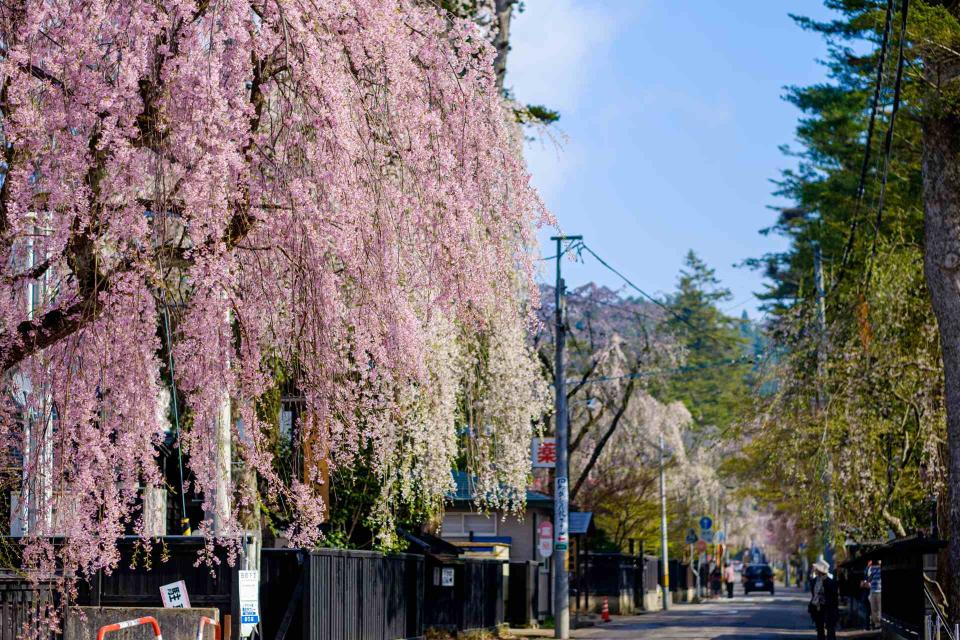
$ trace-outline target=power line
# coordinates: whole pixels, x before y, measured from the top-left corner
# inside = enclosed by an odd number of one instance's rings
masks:
[[[181,428],[175,378],[173,344],[171,332],[171,321],[165,291],[163,291],[163,311],[164,331],[166,342],[170,383],[170,390],[172,402],[172,410],[176,432],[177,442],[177,450],[179,474],[181,506],[182,511],[180,524],[184,535],[190,535],[190,523],[186,508],[184,484],[184,474],[182,450],[182,442],[183,434]]]
[[[890,121],[886,134],[884,146],[884,162],[876,215],[870,267],[868,269],[867,277],[869,281],[873,259],[876,255],[884,207],[889,170],[896,119],[901,102],[903,74],[905,61],[904,48],[908,22],[909,0],[902,0],[901,9],[901,20],[897,70],[895,82],[894,95]]]
[[[537,259],[540,261],[551,261],[559,258],[574,250],[578,250],[583,243],[580,241],[575,241],[570,243],[557,254],[550,256],[544,257]]]
[[[722,360],[718,361],[672,368],[651,370],[640,373],[628,374],[617,376],[600,376],[583,380],[574,380],[578,384],[585,384],[635,379],[641,379],[668,374],[681,374],[704,370],[724,367],[737,366],[745,364],[758,364],[758,358],[747,356],[739,358]]]
[[[663,309],[674,318],[687,326],[694,331],[696,335],[704,337],[724,346],[726,346],[720,339],[713,335],[704,332],[702,329],[695,326],[685,317],[679,314],[672,308],[639,287],[622,273],[610,265],[588,246],[584,243],[581,243],[580,248],[586,251],[605,267],[623,280],[628,286],[636,291],[653,303]]]
[[[894,8],[894,0],[887,0],[884,28],[879,53],[879,58],[865,148],[856,195],[856,203],[853,218],[841,261],[840,270],[833,287],[842,279],[855,242],[856,232],[860,222],[860,212],[866,189],[866,182],[870,164],[873,140],[881,95]]]

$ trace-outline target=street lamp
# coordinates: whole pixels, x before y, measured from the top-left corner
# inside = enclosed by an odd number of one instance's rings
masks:
[[[660,487],[661,513],[661,551],[663,567],[662,572],[663,606],[664,610],[669,610],[670,606],[669,571],[667,519],[665,477],[665,449],[662,431],[659,436],[659,465]]]

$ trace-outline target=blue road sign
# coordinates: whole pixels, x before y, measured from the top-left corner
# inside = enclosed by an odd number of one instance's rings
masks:
[[[689,529],[686,538],[686,544],[695,544],[699,539],[694,529]]]
[[[700,526],[702,530],[710,530],[712,527],[712,519],[707,516],[703,516],[700,520]]]

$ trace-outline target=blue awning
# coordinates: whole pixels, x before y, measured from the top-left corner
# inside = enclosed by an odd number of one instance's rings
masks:
[[[592,512],[574,512],[569,513],[568,519],[569,533],[572,535],[584,535],[587,533],[591,523],[592,517]]]

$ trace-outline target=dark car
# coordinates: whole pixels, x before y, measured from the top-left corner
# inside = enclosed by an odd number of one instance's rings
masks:
[[[742,572],[743,585],[745,594],[753,592],[762,591],[768,592],[773,596],[775,592],[774,581],[774,576],[772,568],[766,564],[753,564],[745,567]]]

